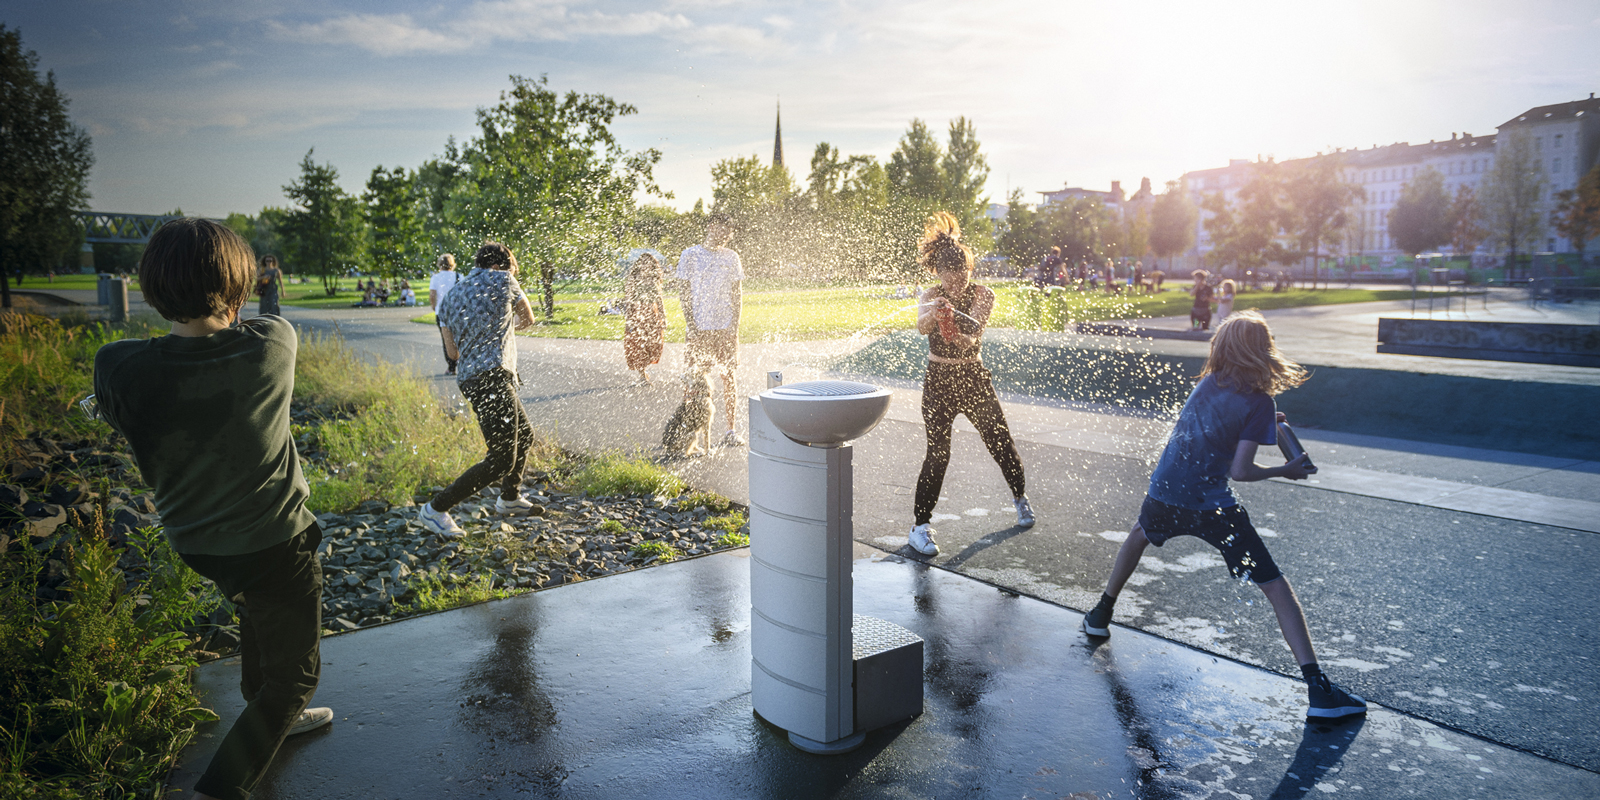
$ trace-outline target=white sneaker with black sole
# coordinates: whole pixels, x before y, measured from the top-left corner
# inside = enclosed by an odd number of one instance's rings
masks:
[[[927,556],[937,556],[940,552],[938,546],[933,537],[935,532],[929,523],[912,526],[908,537],[909,545],[914,551]]]
[[[498,513],[505,514],[526,514],[533,508],[535,504],[528,500],[519,496],[509,502],[502,496],[496,499],[495,507]]]
[[[430,502],[425,502],[419,507],[418,518],[424,528],[442,538],[451,539],[465,535],[465,531],[456,524],[449,513],[435,510]]]
[[[333,713],[331,709],[326,707],[305,709],[294,722],[286,735],[291,736],[308,732],[329,724],[333,721]]]

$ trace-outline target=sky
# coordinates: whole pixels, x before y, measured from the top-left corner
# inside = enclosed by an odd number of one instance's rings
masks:
[[[782,106],[785,162],[803,186],[817,143],[886,160],[914,117],[941,133],[960,115],[973,121],[991,170],[986,193],[998,203],[1019,186],[1029,195],[1069,185],[1104,190],[1116,179],[1131,193],[1146,176],[1157,185],[1238,158],[1295,158],[1329,150],[1486,133],[1530,107],[1585,98],[1600,90],[1600,5],[1591,0],[1336,2],[1080,2],[1073,0],[738,2],[727,0],[481,0],[435,1],[259,0],[4,0],[0,23],[17,30],[70,100],[70,114],[94,139],[91,207],[96,211],[220,215],[288,204],[283,192],[307,151],[338,169],[345,189],[359,194],[374,167],[415,166],[476,134],[476,109],[495,104],[513,75],[547,76],[552,89],[606,95],[639,109],[612,126],[625,149],[660,149],[656,178],[680,210],[711,194],[710,165],[735,156],[771,157],[775,110]]]

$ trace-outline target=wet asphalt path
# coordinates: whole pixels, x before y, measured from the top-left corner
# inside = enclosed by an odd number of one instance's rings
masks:
[[[1593,577],[1600,568],[1600,539],[1594,534],[1268,482],[1239,487],[1246,506],[1303,601],[1321,660],[1334,679],[1384,706],[1586,769],[1600,772],[1600,724],[1588,710],[1600,697],[1599,647],[1593,623],[1600,599]],[[934,564],[1079,610],[1095,602],[1121,536],[1135,516],[1151,466],[1147,460],[1023,442],[1021,448],[1040,524],[1030,531],[1016,529],[1005,485],[974,433],[957,433],[950,474],[936,520],[943,552]],[[1293,677],[1298,671],[1258,590],[1232,581],[1215,552],[1194,539],[1150,549],[1118,607],[1117,622]],[[633,387],[621,364],[619,344],[520,339],[523,396],[536,423],[546,425],[569,447],[651,450],[677,398],[670,386]],[[855,445],[856,539],[901,554],[924,433],[919,425],[889,419]],[[291,320],[314,327],[330,327],[334,318],[352,345],[436,376],[442,369],[435,331],[384,311],[351,315],[291,310]],[[790,381],[813,376],[792,365],[828,356],[824,345],[796,344],[747,347],[739,394],[757,392],[764,369],[789,365]],[[694,484],[745,500],[744,452],[726,450],[678,466]],[[663,375],[671,374],[681,351],[670,345]]]

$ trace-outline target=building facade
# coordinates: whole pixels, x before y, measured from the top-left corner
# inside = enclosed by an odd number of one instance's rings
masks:
[[[1543,176],[1540,217],[1547,220],[1558,191],[1574,188],[1600,157],[1600,100],[1591,93],[1589,99],[1533,108],[1498,126],[1496,134],[1475,136],[1468,132],[1452,133],[1449,139],[1414,145],[1405,142],[1340,152],[1346,180],[1363,188],[1365,195],[1352,210],[1354,214],[1341,255],[1375,257],[1384,264],[1404,254],[1396,247],[1388,228],[1388,219],[1406,184],[1427,169],[1436,169],[1443,177],[1446,194],[1453,198],[1462,185],[1482,196],[1482,182],[1494,166],[1496,143],[1508,136],[1531,136]],[[1185,173],[1182,183],[1197,209],[1209,195],[1220,193],[1233,205],[1239,190],[1249,181],[1256,162],[1234,158],[1228,166]],[[1203,223],[1212,215],[1202,209],[1198,215],[1193,247],[1184,260],[1186,268],[1198,268],[1213,248]],[[1565,253],[1572,245],[1548,228],[1539,249]],[[1474,251],[1480,254],[1498,253],[1504,249],[1491,239]]]

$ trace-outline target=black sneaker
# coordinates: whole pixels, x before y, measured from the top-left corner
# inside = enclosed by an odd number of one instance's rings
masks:
[[[1325,675],[1319,675],[1308,683],[1309,708],[1307,712],[1307,721],[1329,721],[1366,714],[1368,708],[1363,698],[1345,691],[1336,685]]]
[[[1112,617],[1112,608],[1098,605],[1083,616],[1082,629],[1085,634],[1096,637],[1109,637],[1109,627]]]

